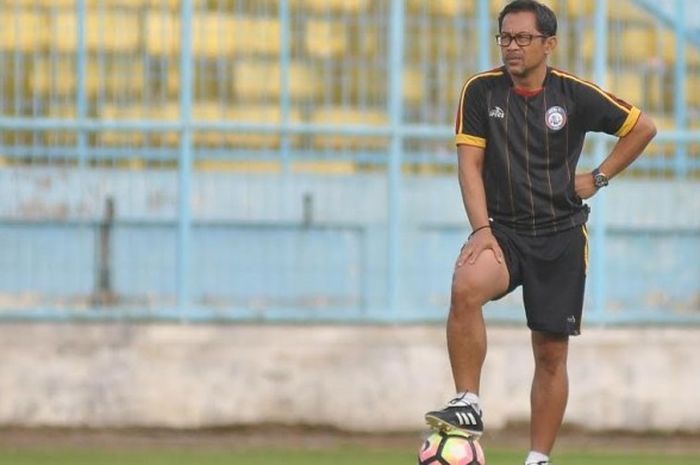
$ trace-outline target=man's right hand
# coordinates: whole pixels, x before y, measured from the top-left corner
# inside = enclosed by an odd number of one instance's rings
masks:
[[[481,253],[490,249],[494,254],[498,263],[503,263],[503,253],[497,241],[490,228],[485,228],[475,232],[467,241],[462,248],[455,267],[460,267],[466,263],[470,264],[474,264]]]

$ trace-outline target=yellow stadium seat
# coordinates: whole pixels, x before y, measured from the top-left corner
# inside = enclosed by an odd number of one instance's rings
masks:
[[[646,77],[647,83],[646,91],[647,105],[650,109],[659,110],[664,104],[665,97],[664,86],[664,81],[661,74],[656,73],[647,73]]]
[[[75,145],[77,138],[77,131],[64,131],[47,131],[45,134],[46,142],[51,145]],[[69,119],[75,119],[77,116],[77,108],[72,104],[60,105],[53,101],[48,107],[46,116],[50,118]]]
[[[73,60],[60,59],[53,62],[46,59],[40,59],[33,63],[31,74],[29,76],[29,83],[32,93],[37,94],[43,94],[74,95],[76,84],[76,66]]]
[[[429,12],[433,14],[449,16],[462,15],[470,15],[474,13],[475,9],[475,2],[471,1],[457,0],[409,0],[408,5],[410,10],[422,13],[424,7],[427,7]]]
[[[277,99],[281,92],[281,70],[279,62],[241,62],[235,64],[233,70],[233,89],[236,96],[243,100],[263,100]],[[310,67],[298,62],[291,62],[289,69],[289,94],[294,99],[304,99],[312,97],[317,94],[321,84],[318,75]]]
[[[403,94],[404,98],[408,103],[417,104],[425,99],[425,93],[426,83],[424,73],[418,68],[407,67],[404,71],[403,76]]]
[[[614,0],[607,2],[608,8],[608,16],[610,20],[622,21],[627,23],[631,22],[638,23],[645,23],[652,26],[652,18],[640,8],[632,1],[628,0]]]
[[[346,51],[348,44],[344,22],[337,21],[307,20],[306,24],[305,33],[305,43],[307,51],[313,56],[326,57],[338,56],[342,54]]]
[[[241,16],[237,16],[234,20],[232,33],[234,44],[234,48],[237,53],[245,53],[255,55],[265,54],[266,55],[278,55],[280,50],[281,30],[279,22],[276,18],[268,18],[252,17],[248,18]]]
[[[656,49],[656,38],[653,29],[643,26],[641,27],[628,27],[623,29],[620,37],[619,48],[621,54],[621,58],[625,61],[635,63],[646,63],[654,54],[649,52]]]
[[[86,49],[91,50],[103,50],[113,52],[132,52],[138,48],[140,41],[139,19],[135,12],[126,12],[122,10],[111,11],[107,14],[103,14],[99,10],[90,10],[86,12],[85,35]],[[74,12],[62,9],[59,13],[50,15],[52,19],[51,36],[52,47],[61,52],[75,52],[77,47],[77,24],[78,18]]]
[[[257,55],[263,54],[278,55],[280,48],[280,28],[279,21],[275,18],[266,18],[238,16],[234,17],[213,13],[199,13],[194,17],[193,26],[193,53],[197,56],[203,56],[213,58],[233,53],[237,53]],[[176,13],[157,10],[152,10],[147,14],[146,25],[146,49],[150,54],[171,56],[180,52],[181,41],[181,22]]]
[[[94,60],[88,60],[86,64],[85,89],[88,96],[93,97],[103,90],[109,95],[124,95],[137,96],[142,95],[144,86],[144,72],[142,62],[138,61],[118,62],[110,60],[106,60],[100,69],[100,63]],[[29,83],[33,93],[44,95],[54,94],[61,95],[74,95],[77,91],[77,71],[75,59],[59,58],[53,61],[47,58],[33,60],[32,71],[29,76]]]
[[[10,2],[3,2],[5,3],[9,3],[16,6],[25,7],[29,7],[33,8],[38,7],[47,8],[75,8],[78,0],[13,0]]]
[[[327,107],[320,108],[313,113],[311,121],[318,124],[386,126],[389,122],[388,114],[384,110],[370,109],[358,109],[343,107]],[[314,146],[318,148],[333,149],[382,149],[387,147],[387,138],[380,137],[333,135],[320,135],[314,136]]]
[[[511,0],[490,0],[490,13],[495,19],[502,10]],[[552,9],[555,13],[559,13],[558,5],[558,0],[538,0],[542,3],[546,5]],[[469,1],[464,3],[470,3]]]
[[[497,17],[497,16],[503,8],[508,2],[507,0],[491,0],[489,4],[489,9],[490,13],[493,17]]]
[[[146,15],[145,26],[146,49],[148,53],[155,55],[173,55],[179,52],[180,48],[180,39],[181,33],[180,20],[175,15],[161,11],[150,10]]]
[[[196,102],[193,108],[193,120],[206,122],[227,121],[233,121],[251,123],[269,123],[276,124],[281,122],[281,111],[277,105],[253,105],[233,108],[219,102]],[[225,144],[249,148],[260,148],[265,147],[269,148],[278,147],[280,143],[280,137],[276,135],[233,132],[229,131],[199,131],[194,133],[194,141],[196,145],[217,146]],[[290,113],[290,121],[297,123],[300,119],[299,112],[293,109]],[[298,140],[298,136],[292,136],[293,144]]]
[[[193,53],[198,56],[206,56],[210,58],[215,58],[224,55],[229,55],[233,52],[234,48],[237,26],[232,17],[223,15],[217,13],[201,12],[194,17],[193,26]]]
[[[677,42],[675,34],[671,31],[667,31],[659,31],[658,39],[658,43],[657,56],[659,56],[667,63],[671,64],[676,62],[676,50]]]
[[[690,105],[700,107],[700,78],[696,75],[690,75],[690,73],[686,82],[686,90],[687,100]],[[699,117],[694,120],[700,121]]]
[[[700,47],[694,45],[688,44],[687,49],[687,56],[686,58],[688,66],[700,67]]]
[[[335,11],[345,13],[357,13],[366,10],[369,4],[369,0],[290,0],[290,6],[295,9],[302,9],[313,12],[319,13],[323,13],[331,11]]]
[[[644,76],[638,72],[631,71],[616,73],[609,73],[607,81],[612,93],[616,96],[635,106],[641,106],[645,95],[644,88]]]
[[[566,0],[566,9],[568,17],[572,18],[576,18],[589,16],[593,14],[595,5],[594,0]]]
[[[232,121],[254,123],[262,123],[279,124],[282,120],[281,111],[279,105],[273,104],[271,105],[257,105],[235,106],[226,112],[225,116],[227,120]],[[245,133],[230,133],[226,135],[225,140],[227,143],[238,147],[253,148],[263,148],[278,147],[280,144],[280,136],[275,134],[256,134],[251,132]],[[301,113],[296,109],[291,109],[289,117],[289,122],[301,122]],[[291,142],[293,146],[298,144],[299,136],[291,136]]]
[[[300,160],[296,160],[292,162],[292,172],[297,173],[310,173],[328,175],[343,175],[352,174],[357,172],[357,164],[353,161],[330,159],[324,160],[316,160],[312,161]]]
[[[30,52],[45,47],[48,43],[48,20],[46,16],[32,10],[11,10],[0,15],[0,49],[5,50],[17,50],[26,52]]]
[[[103,105],[100,109],[98,117],[105,120],[141,120],[174,121],[179,117],[179,104],[174,102],[168,102],[152,105],[117,105],[113,104]],[[110,145],[142,145],[146,140],[146,131],[104,131],[98,133],[97,139],[99,144]],[[171,133],[152,133],[150,140],[163,145],[174,146],[179,142],[179,136],[177,132]]]

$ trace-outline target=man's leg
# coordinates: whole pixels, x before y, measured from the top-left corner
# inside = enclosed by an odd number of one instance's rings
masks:
[[[532,331],[532,344],[535,362],[535,370],[531,393],[531,450],[539,452],[546,455],[550,454],[563,419],[568,397],[568,377],[567,370],[568,336],[542,332]]]
[[[479,256],[474,264],[466,263],[454,270],[451,294],[451,304],[447,324],[447,342],[449,355],[456,391],[479,393],[481,372],[487,349],[487,339],[482,310],[482,306],[487,302],[505,293],[509,283],[509,274],[505,263],[498,263],[492,251],[486,250]]]
[[[448,350],[456,389],[459,394],[443,410],[428,412],[425,417],[428,424],[434,429],[450,431],[455,430],[478,437],[484,432],[481,411],[478,405],[478,396],[481,372],[486,352],[486,334],[482,311],[482,304],[506,292],[509,284],[509,275],[506,265],[497,261],[492,250],[486,250],[480,254],[473,264],[466,262],[460,266],[456,266],[453,277],[451,304],[447,325],[447,334]]]

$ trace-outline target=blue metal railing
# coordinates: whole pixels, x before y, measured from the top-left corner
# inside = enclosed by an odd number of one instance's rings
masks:
[[[75,145],[54,146],[0,143],[0,154],[12,170],[30,171],[34,168],[51,167],[51,160],[76,161],[76,171],[84,182],[96,175],[88,169],[92,161],[105,159],[112,162],[137,158],[146,161],[176,161],[176,206],[153,223],[173,231],[177,238],[174,259],[174,300],[145,308],[82,308],[48,307],[40,302],[29,309],[8,307],[0,314],[6,317],[53,319],[67,318],[212,320],[217,319],[262,319],[358,321],[413,321],[439,318],[444,301],[430,305],[430,297],[422,296],[423,302],[413,305],[408,302],[414,291],[405,270],[419,260],[410,254],[424,234],[454,243],[467,227],[464,220],[446,219],[444,225],[427,233],[417,226],[408,197],[419,183],[403,172],[411,164],[437,167],[454,165],[452,158],[438,158],[428,151],[407,151],[407,141],[417,140],[450,150],[453,130],[448,123],[405,120],[404,77],[411,41],[405,34],[409,10],[403,0],[391,0],[373,21],[386,21],[382,40],[386,40],[386,100],[377,102],[386,109],[387,121],[379,124],[296,121],[291,116],[297,102],[290,95],[292,60],[298,60],[297,16],[287,0],[280,0],[277,10],[281,46],[276,60],[280,63],[278,102],[281,120],[267,123],[226,120],[199,120],[193,116],[196,99],[195,85],[197,64],[193,51],[193,20],[198,13],[190,0],[180,3],[179,88],[179,118],[167,121],[148,118],[111,120],[95,117],[86,83],[90,53],[87,44],[86,18],[89,13],[85,0],[77,0],[75,118],[28,117],[21,114],[0,116],[0,130],[5,133],[65,131],[76,133]],[[385,216],[381,220],[349,218],[346,223],[320,219],[313,227],[328,228],[340,235],[349,231],[349,266],[319,265],[317,272],[362,269],[362,290],[338,291],[362,294],[351,298],[354,306],[327,305],[319,312],[311,305],[268,303],[263,311],[246,302],[227,303],[223,309],[202,305],[202,291],[192,285],[197,272],[194,231],[211,225],[193,213],[193,198],[200,194],[197,162],[211,159],[230,161],[280,161],[282,178],[268,175],[271,192],[281,184],[301,183],[293,164],[301,160],[348,161],[382,168],[384,198],[374,197],[368,203],[381,203]],[[592,276],[589,297],[589,315],[595,322],[698,322],[697,312],[665,313],[663,306],[628,304],[623,313],[610,311],[611,283],[606,257],[612,234],[605,197],[599,197],[594,204]],[[684,91],[677,91],[674,100],[674,115],[679,129],[661,131],[654,142],[677,144],[673,159],[658,157],[641,159],[634,168],[643,172],[669,172],[678,180],[700,171],[700,157],[692,156],[687,147],[700,143],[700,131],[686,130],[689,120]],[[195,135],[206,132],[279,136],[279,148],[257,149],[203,147],[195,143]],[[94,143],[91,138],[107,131],[123,133],[136,131],[151,134],[178,133],[177,146],[106,146]],[[311,138],[326,135],[387,139],[383,148],[346,150],[341,153],[292,142],[297,136]],[[284,225],[290,235],[287,253],[293,253],[294,241],[303,242],[304,222],[288,222],[284,212],[266,223],[251,219],[220,220],[231,231],[253,227],[247,239],[253,241],[273,224]],[[476,48],[478,70],[490,67],[493,21],[489,16],[489,0],[478,0],[473,19],[480,46]],[[603,52],[594,55],[593,79],[604,84],[608,62],[606,0],[597,0],[595,17],[596,49]],[[20,222],[28,227],[46,228],[48,223],[67,224],[92,230],[100,223],[94,217],[27,219],[11,214],[0,219],[0,228]],[[600,163],[610,138],[593,137],[593,150],[586,151],[582,165]],[[309,186],[321,197],[333,194],[337,183],[320,176],[321,187]],[[685,82],[689,66],[684,58],[675,63],[675,86]],[[509,321],[521,318],[519,314],[500,307],[489,312],[491,318]],[[124,216],[116,220],[115,227],[150,227]],[[234,286],[246,286],[245,269],[230,271]],[[368,173],[358,173],[356,194],[362,193],[363,183],[375,181]],[[280,189],[279,210],[291,209]],[[685,40],[677,40],[678,54],[686,56]],[[430,270],[417,271],[417,281],[428,278]],[[675,31],[680,38],[690,35],[678,24]],[[46,156],[48,164],[22,161]],[[294,290],[282,283],[279,292],[292,294]],[[424,193],[444,186],[441,178]],[[642,230],[629,228],[630,234],[651,234]],[[365,205],[368,219],[378,213]],[[276,261],[264,259],[263,266],[274,266]],[[684,2],[678,2],[677,14],[682,15]],[[241,261],[255,264],[253,254]],[[332,240],[326,238],[329,252],[333,250]],[[217,292],[224,294],[225,284],[221,282]],[[690,237],[694,237],[696,226],[690,225]],[[222,200],[206,198],[214,204]],[[257,207],[247,207],[259,214]],[[442,248],[435,255],[446,254]],[[450,273],[441,267],[439,273]]]

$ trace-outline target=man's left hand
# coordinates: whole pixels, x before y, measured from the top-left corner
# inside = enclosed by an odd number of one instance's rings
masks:
[[[598,190],[594,183],[593,175],[589,172],[576,174],[575,181],[575,191],[578,197],[579,197],[583,200],[587,199],[593,196]]]

